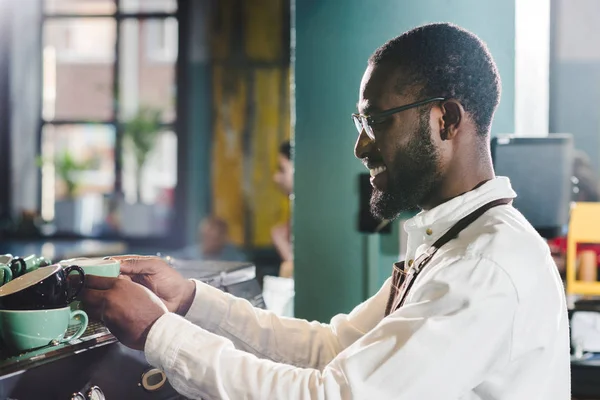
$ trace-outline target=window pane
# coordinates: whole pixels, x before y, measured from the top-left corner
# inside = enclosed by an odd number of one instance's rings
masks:
[[[177,9],[177,0],[120,0],[120,11],[126,13],[133,13],[156,12],[175,12]]]
[[[124,203],[121,207],[120,220],[121,224],[120,231],[124,236],[161,236],[168,233],[173,213],[175,187],[177,183],[177,137],[173,131],[145,132],[154,139],[133,141],[125,128],[123,146],[124,150],[122,178],[124,197]],[[139,155],[143,148],[150,149],[141,163]],[[144,142],[152,144],[147,147],[142,146]],[[139,134],[135,136],[140,138]]]
[[[49,14],[114,14],[116,9],[114,0],[45,0],[45,11]]]
[[[160,19],[126,20],[122,22],[120,54],[120,119],[125,120],[131,117],[142,107],[150,107],[161,112],[163,122],[171,122],[175,120],[176,86],[175,73],[178,43],[178,24],[175,18]]]
[[[116,24],[113,18],[73,18],[67,19],[48,20],[44,26],[43,72],[44,76],[43,99],[43,117],[49,121],[54,119],[107,120],[112,119],[113,105],[113,77],[114,51],[116,40]]]
[[[42,134],[42,160],[47,161],[53,161],[55,165],[55,186],[54,190],[56,199],[62,199],[74,195],[86,193],[110,193],[114,190],[115,146],[115,129],[112,125],[88,124],[84,125],[45,125]],[[73,191],[69,194],[67,180],[73,180],[69,185],[74,185]],[[60,171],[62,166],[66,167],[65,171]]]
[[[42,153],[41,157],[42,171],[42,207],[41,214],[44,219],[53,221],[58,231],[65,232],[92,235],[101,230],[105,222],[105,201],[114,190],[115,142],[115,129],[109,125],[90,124],[86,125],[45,125],[42,131]]]

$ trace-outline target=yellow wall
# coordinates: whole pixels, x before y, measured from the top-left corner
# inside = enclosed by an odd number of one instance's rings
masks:
[[[213,213],[229,222],[232,239],[236,244],[251,247],[265,247],[271,245],[270,232],[272,226],[289,219],[289,201],[278,191],[271,179],[277,167],[279,144],[290,137],[289,64],[289,0],[220,0],[215,3],[214,24],[212,28],[214,133],[212,153],[212,195]]]

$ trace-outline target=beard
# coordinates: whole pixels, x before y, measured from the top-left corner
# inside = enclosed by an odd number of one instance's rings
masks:
[[[391,220],[396,218],[403,212],[416,209],[421,204],[427,201],[440,179],[439,166],[439,155],[431,139],[431,130],[426,113],[420,115],[418,130],[409,143],[397,152],[391,164],[387,165],[388,181],[387,190],[383,191],[373,189],[370,204],[371,212],[378,218]]]

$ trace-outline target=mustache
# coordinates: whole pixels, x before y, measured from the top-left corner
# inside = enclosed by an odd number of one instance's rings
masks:
[[[362,162],[365,167],[369,169],[373,169],[383,165],[384,167],[386,163],[384,163],[382,158],[380,157],[374,158],[376,157],[369,157],[364,159],[363,158]]]

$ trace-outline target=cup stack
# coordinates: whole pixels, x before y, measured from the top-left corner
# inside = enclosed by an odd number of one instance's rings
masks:
[[[70,306],[84,286],[85,271],[77,265],[64,266],[60,264],[52,264],[49,260],[33,255],[23,258],[5,255],[0,257],[0,334],[3,354],[19,354],[36,349],[67,342],[78,338],[87,330],[88,320],[87,314],[81,310],[72,310]],[[79,325],[74,335],[64,337],[70,325]],[[77,279],[67,278],[71,273],[79,275]]]

